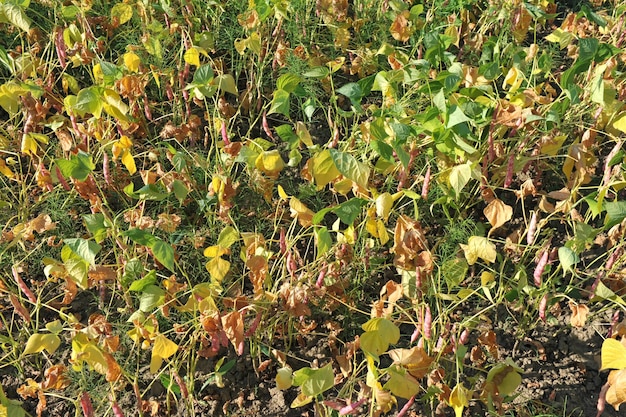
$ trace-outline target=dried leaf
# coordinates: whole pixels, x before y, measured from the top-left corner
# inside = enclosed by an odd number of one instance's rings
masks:
[[[572,315],[570,319],[571,325],[575,327],[580,328],[584,327],[588,313],[589,313],[589,309],[586,305],[580,304],[570,301],[569,306],[572,311]]]
[[[486,217],[489,221],[492,226],[490,232],[500,227],[512,218],[513,211],[512,207],[504,203],[502,200],[495,198],[487,205],[483,211]]]
[[[242,314],[239,311],[235,311],[222,316],[222,326],[228,338],[234,347],[238,355],[241,356],[243,354],[244,346],[244,327]]]

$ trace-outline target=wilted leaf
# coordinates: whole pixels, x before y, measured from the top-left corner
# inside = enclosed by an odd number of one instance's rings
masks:
[[[409,21],[407,17],[409,16],[409,11],[405,11],[397,14],[390,28],[390,32],[394,39],[402,42],[406,42],[409,40],[412,33],[411,27],[409,25]]]
[[[469,397],[471,397],[471,392],[462,385],[464,384],[457,384],[452,390],[449,401],[450,406],[452,406],[455,412],[455,417],[461,417],[464,408],[469,405]]]
[[[620,405],[626,402],[626,369],[620,369],[622,370],[614,371],[610,372],[608,379],[609,388],[606,393],[606,401],[610,404],[618,411]]]
[[[495,198],[487,205],[483,211],[486,217],[489,221],[492,226],[492,231],[498,228],[503,225],[512,218],[513,211],[512,207],[504,203],[502,200]]]
[[[466,259],[469,265],[473,265],[480,258],[487,262],[491,263],[495,262],[497,254],[495,244],[491,243],[487,238],[478,236],[471,236],[468,240],[468,245],[462,244],[460,245],[464,251]]]
[[[584,327],[589,310],[587,306],[582,304],[578,304],[572,301],[571,300],[568,304],[572,312],[572,316],[570,317],[570,321],[571,325],[575,327],[580,328]]]
[[[423,347],[417,347],[417,346],[410,349],[397,349],[389,350],[388,353],[392,360],[403,367],[413,376],[418,379],[423,378],[428,372],[430,366],[434,359],[427,354]]]
[[[222,326],[228,338],[234,347],[236,352],[240,357],[243,353],[244,347],[244,330],[243,317],[239,311],[234,311],[223,316],[222,317]]]

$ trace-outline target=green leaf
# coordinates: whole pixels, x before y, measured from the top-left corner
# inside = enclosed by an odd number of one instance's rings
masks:
[[[218,85],[219,90],[236,95],[238,95],[238,91],[235,80],[232,75],[228,74],[218,75],[214,80],[214,84]]]
[[[155,258],[164,266],[168,269],[173,272],[175,268],[174,263],[174,252],[173,247],[169,244],[159,239],[157,239],[150,247]]]
[[[455,259],[450,259],[444,262],[441,267],[441,272],[443,277],[446,282],[449,291],[457,287],[466,277],[469,266],[466,260],[459,258],[453,258]]]
[[[461,108],[453,104],[448,110],[448,114],[446,127],[451,128],[462,123],[470,121],[471,119],[465,115]]]
[[[26,412],[21,406],[22,402],[17,400],[8,399],[1,385],[0,386],[0,407],[4,407],[6,410],[0,410],[5,412],[4,417],[26,417]]]
[[[607,213],[605,219],[605,229],[609,229],[615,225],[621,223],[626,217],[626,201],[615,201],[613,202],[605,202],[604,206]]]
[[[201,86],[208,86],[214,78],[214,73],[210,64],[199,66],[196,70],[193,77],[193,84]]]
[[[64,159],[56,159],[55,163],[59,168],[62,174],[66,177],[70,177],[80,181],[85,181],[89,175],[96,167],[93,161],[92,156],[81,151],[79,153],[71,156],[70,160]]]
[[[293,385],[300,386],[304,395],[311,397],[316,397],[334,386],[334,374],[332,368],[332,363],[329,363],[322,368],[317,369],[313,369],[306,367],[294,372],[293,375],[294,380]]]
[[[25,32],[28,32],[30,29],[30,20],[22,8],[12,2],[5,1],[0,4],[0,22],[6,22],[10,23]]]
[[[450,185],[455,192],[455,195],[458,197],[465,186],[471,178],[471,169],[470,162],[464,164],[458,165],[454,167],[450,170],[449,181]]]
[[[102,247],[98,243],[88,240],[80,238],[72,238],[70,239],[64,239],[64,244],[68,247],[76,254],[91,265],[93,266],[96,264],[95,260],[96,254],[100,251]]]
[[[293,93],[300,82],[301,78],[297,75],[291,73],[287,73],[280,76],[276,82],[277,90],[281,90],[288,93]]]
[[[332,238],[329,231],[326,227],[320,227],[315,229],[315,238],[317,250],[316,259],[320,258],[322,256],[330,250],[333,244]]]
[[[341,174],[353,181],[363,188],[367,188],[370,171],[366,165],[356,160],[353,156],[348,153],[338,151],[334,149],[329,149],[330,155],[336,167]]]
[[[100,243],[106,238],[109,227],[108,222],[106,222],[103,213],[96,213],[94,214],[89,214],[83,215],[87,230],[91,233],[97,243]]]
[[[568,272],[574,272],[574,267],[580,260],[579,256],[573,251],[567,247],[563,246],[565,247],[560,247],[558,251],[559,261],[563,270],[564,274]]]
[[[165,290],[155,285],[148,285],[144,289],[139,297],[140,303],[139,309],[143,312],[146,313],[163,304],[165,300]]]
[[[366,204],[366,201],[360,198],[353,198],[348,200],[333,208],[332,211],[337,214],[340,220],[345,224],[349,226],[353,224],[355,220],[361,213],[361,207]]]
[[[97,118],[101,118],[102,107],[102,95],[100,87],[93,86],[80,90],[76,97],[76,102],[72,105],[72,110],[76,112],[81,117],[88,113]]]
[[[134,242],[138,244],[150,247],[155,243],[158,238],[154,236],[150,233],[146,231],[137,228],[133,228],[126,231],[122,232],[122,236],[130,238]]]
[[[286,91],[281,89],[279,89],[275,91],[274,90],[272,102],[269,110],[267,114],[272,114],[277,113],[289,117],[289,110],[290,104],[289,99],[291,94]]]
[[[239,240],[240,236],[237,230],[231,226],[226,226],[220,233],[216,245],[217,245],[223,248],[229,248],[233,244]]]
[[[330,72],[329,68],[322,66],[318,67],[315,67],[301,75],[304,77],[309,78],[315,78],[320,79],[324,78],[330,74]]]
[[[152,270],[142,278],[138,280],[133,281],[129,287],[129,291],[141,292],[150,285],[153,285],[157,283],[156,270]]]

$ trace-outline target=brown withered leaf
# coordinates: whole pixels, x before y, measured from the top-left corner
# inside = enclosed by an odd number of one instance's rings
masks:
[[[258,255],[254,255],[246,261],[246,265],[250,271],[249,278],[253,285],[253,289],[255,294],[259,294],[263,293],[263,285],[267,277],[268,269],[268,264],[267,259],[263,256]]]
[[[502,226],[512,218],[513,211],[512,207],[508,205],[501,200],[496,198],[487,205],[483,211],[484,214],[492,226],[489,234],[494,230]]]
[[[168,233],[173,233],[177,229],[181,222],[181,218],[176,214],[162,213],[158,215],[158,219],[156,223],[156,227]]]
[[[88,277],[91,283],[98,283],[109,280],[114,281],[117,279],[117,272],[113,268],[104,266],[96,266],[88,271]]]
[[[106,359],[107,365],[105,376],[106,381],[110,382],[114,382],[118,380],[122,374],[122,370],[119,364],[115,360],[113,356],[110,353],[102,351],[103,355]]]
[[[30,323],[31,319],[29,311],[28,311],[14,294],[10,294],[10,301],[13,307],[15,312],[27,323]]]
[[[403,289],[402,285],[391,280],[383,286],[380,292],[381,301],[387,301],[387,306],[382,312],[383,317],[390,317],[393,313],[395,303],[402,297],[403,293]]]
[[[578,304],[572,301],[571,300],[568,304],[572,312],[572,316],[570,317],[570,321],[571,325],[575,327],[580,328],[584,327],[589,310],[587,306],[582,304]]]
[[[408,270],[414,270],[416,264],[415,260],[420,252],[426,249],[426,239],[420,223],[405,215],[401,215],[398,219],[396,224],[394,236],[394,245],[391,251],[395,254],[394,261],[395,265]]]
[[[490,354],[490,355],[496,359],[499,357],[498,351],[498,347],[495,332],[491,330],[487,330],[480,335],[478,339],[479,343],[483,345],[487,350]]]
[[[610,386],[606,393],[606,401],[610,404],[618,411],[620,405],[626,402],[626,369],[622,369],[620,370],[614,370],[610,372],[607,381]]]
[[[70,385],[71,381],[67,375],[66,376],[67,368],[63,365],[54,365],[44,371],[44,380],[40,387],[44,390],[62,390]]]
[[[420,379],[424,377],[428,372],[430,366],[434,359],[428,355],[424,349],[416,346],[410,349],[394,349],[387,351],[392,360],[396,363],[407,369],[408,372],[415,378]]]
[[[403,42],[407,42],[410,38],[413,31],[411,26],[410,26],[408,18],[410,14],[408,10],[402,12],[397,14],[390,28],[390,32],[395,40]]]
[[[223,316],[222,317],[222,326],[228,338],[234,347],[238,355],[241,356],[243,354],[244,346],[244,326],[242,314],[238,311],[234,311]]]

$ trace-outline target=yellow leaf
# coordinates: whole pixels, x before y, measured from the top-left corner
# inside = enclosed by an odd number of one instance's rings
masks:
[[[481,286],[487,286],[487,285],[495,280],[495,275],[491,272],[487,271],[483,271],[481,275]]]
[[[219,245],[213,245],[215,246],[210,246],[205,249],[204,252],[204,256],[211,258],[213,258],[221,256],[230,252],[228,249],[223,247]]]
[[[613,127],[618,130],[624,133],[626,133],[626,113],[624,113],[619,117],[613,121]]]
[[[382,218],[386,223],[388,219],[393,205],[393,198],[391,194],[386,192],[377,197],[375,202],[376,206],[376,212],[377,216]]]
[[[461,384],[457,384],[453,389],[450,395],[449,403],[453,408],[455,412],[455,417],[461,417],[464,407],[468,406],[469,402],[468,395],[470,394],[468,390]]]
[[[523,76],[517,68],[511,67],[508,72],[504,80],[502,88],[506,89],[506,85],[511,85],[509,92],[514,93],[520,87],[523,80]]]
[[[314,156],[312,161],[311,168],[317,189],[321,189],[329,183],[335,180],[340,174],[333,161],[329,150],[327,149]]]
[[[255,162],[255,167],[271,178],[277,178],[279,173],[284,169],[285,165],[284,161],[282,159],[278,150],[272,150],[270,151],[266,151],[258,155]]]
[[[216,257],[207,262],[206,267],[207,270],[210,274],[212,279],[220,283],[224,278],[228,272],[230,268],[230,262],[220,257]]]
[[[234,46],[238,53],[242,55],[243,55],[247,46],[248,41],[246,40],[238,39],[234,41]]]
[[[128,171],[130,175],[132,175],[137,171],[134,159],[130,151],[126,150],[125,150],[122,155],[121,161],[124,164]]]
[[[154,340],[154,343],[152,351],[152,356],[150,366],[150,373],[156,373],[161,366],[163,360],[168,358],[177,352],[179,346],[161,334],[157,334]]]
[[[129,71],[134,72],[138,72],[141,61],[139,57],[139,56],[132,52],[128,52],[123,55],[123,60],[124,64]]]
[[[96,83],[102,83],[104,79],[104,75],[101,68],[101,64],[100,63],[96,63],[93,67],[93,76]],[[63,80],[66,82],[67,84],[67,80]]]
[[[132,18],[133,14],[133,9],[131,5],[126,3],[119,3],[114,5],[111,9],[111,19],[117,18],[120,25],[121,25],[127,22]]]
[[[290,210],[292,218],[296,218],[302,227],[307,227],[312,225],[312,220],[315,213],[310,209],[298,199],[294,197],[290,197]]]
[[[381,245],[385,245],[390,239],[389,234],[388,236],[387,230],[383,222],[379,219],[378,219],[376,225],[377,223],[377,229],[378,237],[380,240]]]
[[[601,370],[610,369],[626,369],[626,347],[621,343],[614,339],[610,338],[604,340],[601,351]]]
[[[293,380],[293,376],[292,369],[288,367],[281,367],[277,372],[275,379],[276,385],[279,390],[284,390],[290,388],[292,385]]]
[[[281,185],[279,184],[277,187],[279,196],[281,200],[288,200],[289,196],[286,193]]]
[[[503,225],[512,218],[513,211],[512,207],[504,203],[502,200],[495,198],[487,205],[483,211],[484,214],[489,221],[492,226],[491,230],[495,230]]]
[[[464,251],[466,259],[469,265],[473,265],[480,258],[490,263],[495,262],[497,254],[495,244],[491,243],[487,238],[478,236],[471,236],[468,240],[468,245],[462,244],[460,245]]]
[[[563,49],[567,47],[575,37],[573,33],[564,31],[558,27],[554,32],[544,38],[547,40],[554,43],[559,43],[560,49]]]
[[[183,57],[185,62],[191,65],[198,67],[200,66],[200,53],[197,47],[192,47],[186,51]]]
[[[27,155],[32,155],[32,156],[36,155],[37,151],[37,143],[36,141],[31,134],[27,134],[22,136],[21,150],[22,154]]]
[[[7,165],[4,159],[0,159],[0,173],[11,179],[15,177],[15,175]]]
[[[418,393],[420,389],[419,382],[403,368],[399,366],[392,366],[388,368],[388,373],[390,377],[389,381],[384,385],[384,389],[390,390],[393,395],[406,399],[409,399]]]
[[[33,353],[38,353],[45,350],[50,354],[54,353],[60,345],[61,340],[57,335],[51,334],[43,334],[35,333],[30,336],[28,340],[24,349],[23,354],[25,355]]]

